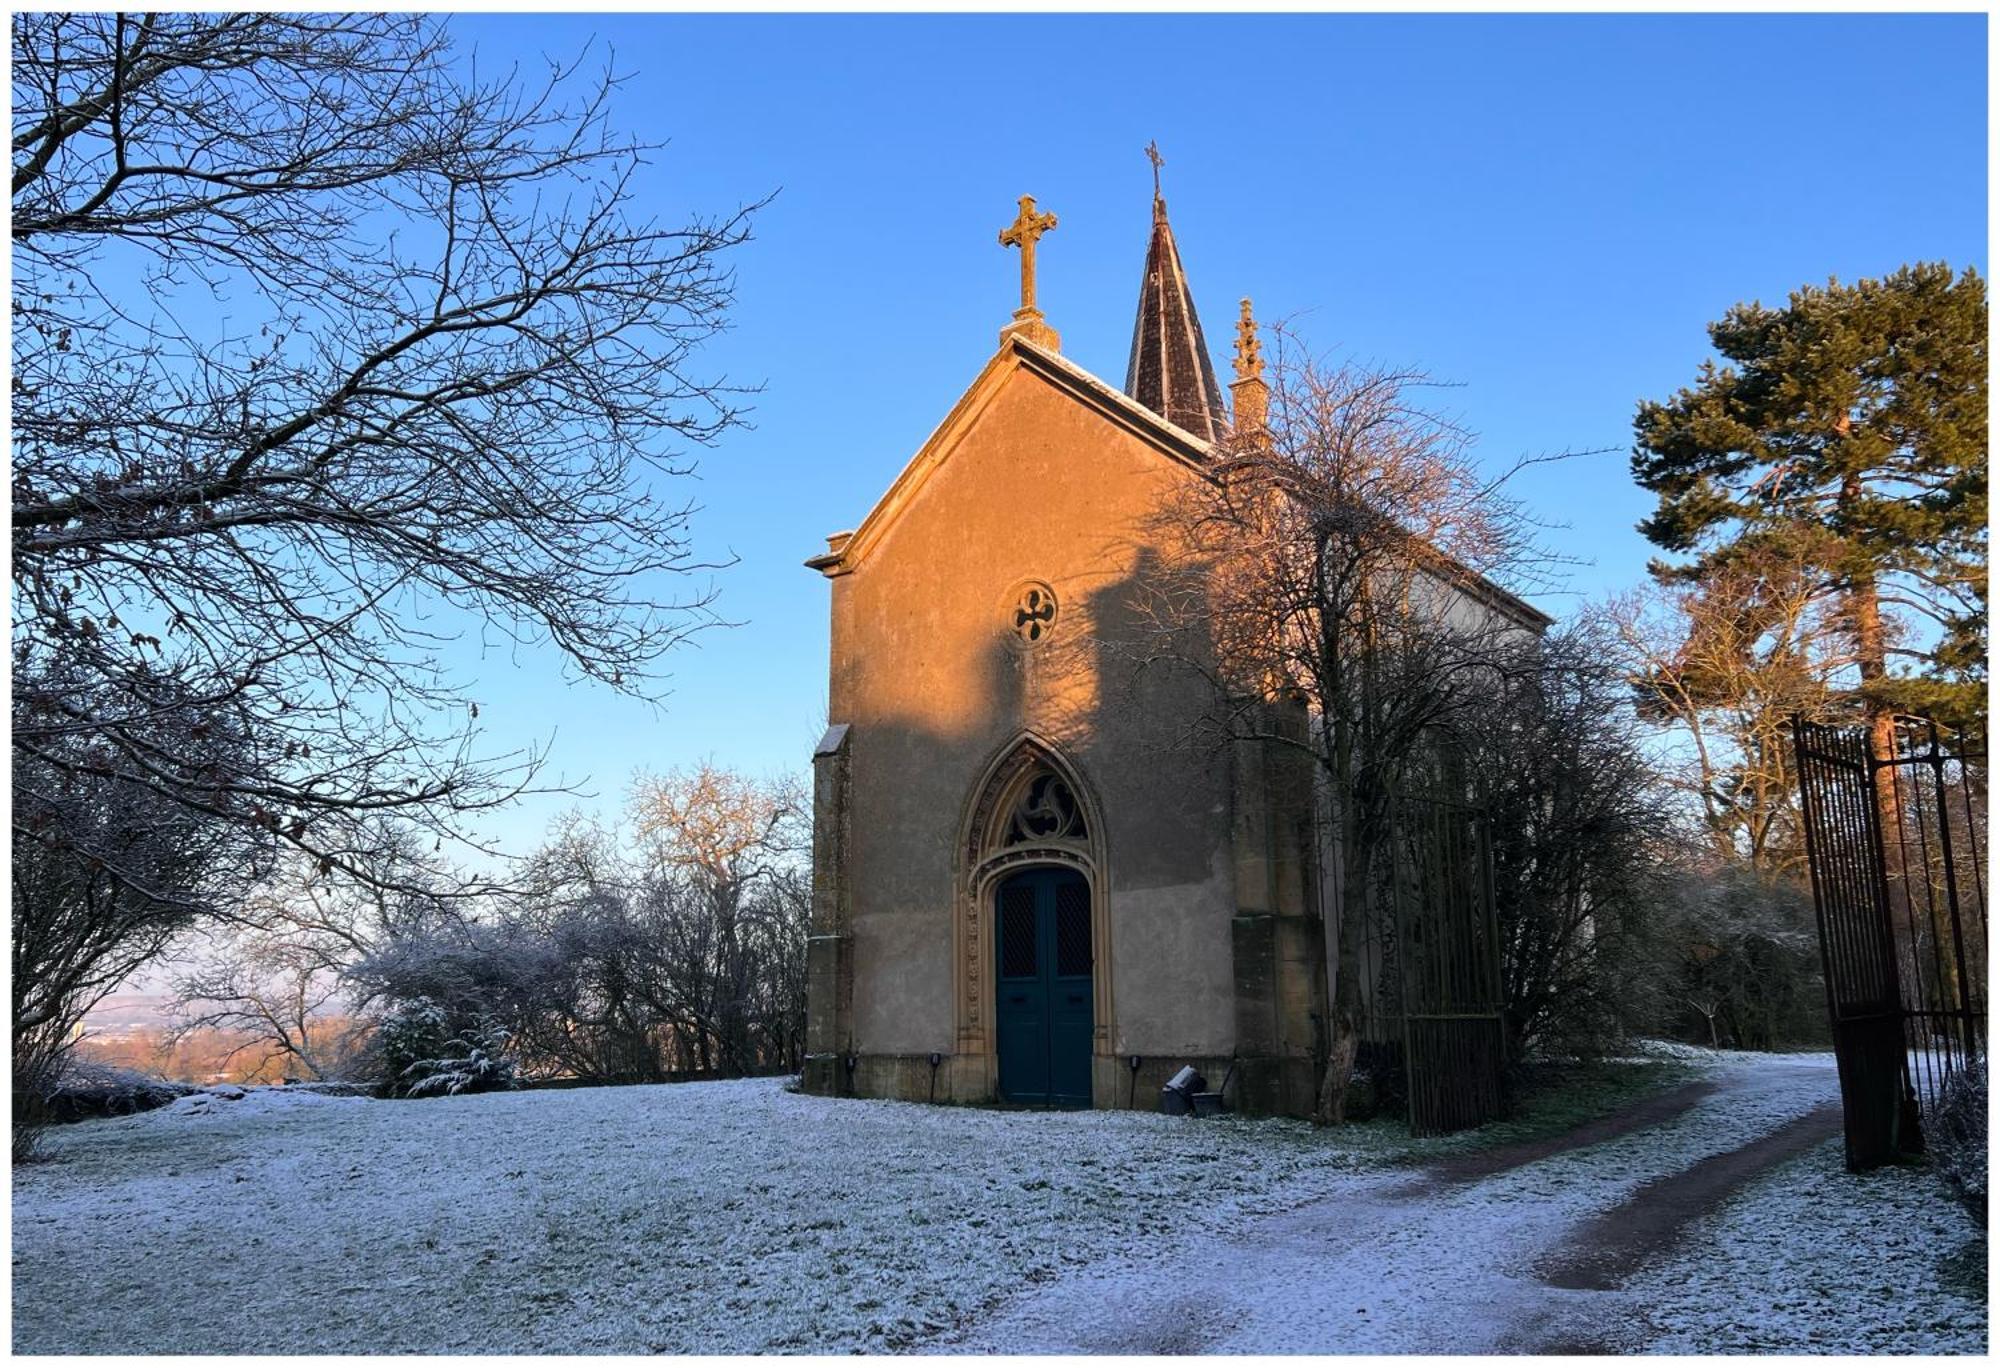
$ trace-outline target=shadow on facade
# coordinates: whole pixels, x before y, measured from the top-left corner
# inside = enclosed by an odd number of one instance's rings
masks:
[[[1160,1084],[1184,1063],[1196,1063],[1216,1086],[1229,1074],[1231,1102],[1250,1112],[1305,1114],[1311,1107],[1316,1011],[1324,975],[1312,826],[1310,760],[1286,745],[1234,738],[1205,667],[1213,647],[1197,617],[1175,612],[1176,631],[1163,632],[1162,600],[1196,591],[1192,577],[1172,575],[1153,546],[1128,544],[1105,551],[1129,572],[1092,581],[1086,572],[1047,640],[1029,645],[998,629],[964,679],[967,705],[957,726],[918,725],[907,718],[836,719],[815,757],[814,922],[810,960],[807,1087],[814,1092],[961,1102],[994,1101],[994,1058],[986,1021],[965,1022],[962,1002],[986,1000],[991,954],[967,954],[953,917],[962,915],[960,839],[978,787],[997,756],[1024,733],[1046,740],[1075,768],[1102,820],[1101,902],[1110,944],[1110,1018],[1096,1045],[1093,1092],[1098,1106],[1154,1106]],[[1303,713],[1268,707],[1258,725],[1303,736]]]

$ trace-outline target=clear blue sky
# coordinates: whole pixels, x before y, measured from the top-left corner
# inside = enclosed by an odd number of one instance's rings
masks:
[[[1452,397],[1491,462],[1559,448],[1613,447],[1613,455],[1532,473],[1519,489],[1559,529],[1553,544],[1589,561],[1549,611],[1640,580],[1650,550],[1631,528],[1650,506],[1625,467],[1634,402],[1684,385],[1708,351],[1704,325],[1737,300],[1778,301],[1799,284],[1882,273],[1919,258],[1987,269],[1985,17],[758,16],[458,16],[449,23],[483,68],[607,43],[631,81],[614,105],[623,126],[671,142],[646,177],[643,207],[670,219],[782,191],[741,253],[735,329],[709,353],[716,371],[766,384],[749,430],[702,459],[699,549],[741,558],[719,581],[722,611],[743,623],[680,656],[663,712],[562,681],[552,659],[470,659],[491,749],[554,734],[554,765],[615,803],[634,765],[662,768],[707,757],[756,772],[802,767],[824,718],[828,586],[800,564],[830,531],[855,526],[985,361],[1016,300],[1016,258],[994,242],[1025,192],[1062,220],[1041,246],[1041,302],[1074,361],[1122,383],[1149,217],[1148,139],[1159,141],[1171,217],[1221,371],[1236,299],[1250,294],[1264,316],[1293,315],[1315,346],[1429,370],[1464,387]],[[522,849],[562,803],[547,800],[496,820],[489,830]]]

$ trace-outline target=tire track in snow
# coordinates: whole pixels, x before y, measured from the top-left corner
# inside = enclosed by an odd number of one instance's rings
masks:
[[[1553,1287],[1581,1290],[1616,1289],[1648,1259],[1671,1251],[1692,1222],[1715,1211],[1741,1188],[1775,1166],[1840,1133],[1841,1113],[1838,1106],[1820,1108],[1745,1146],[1698,1162],[1686,1171],[1648,1183],[1624,1203],[1592,1221],[1578,1232],[1571,1247],[1539,1264],[1538,1273]]]
[[[1639,1103],[1632,1126],[1613,1119],[1579,1128],[1544,1152],[1485,1176],[1468,1176],[1464,1165],[1441,1164],[1414,1185],[1406,1174],[1356,1177],[1338,1194],[1225,1231],[1190,1235],[1169,1247],[1094,1266],[1013,1301],[957,1343],[923,1345],[928,1352],[1089,1353],[1450,1353],[1539,1352],[1547,1344],[1599,1346],[1598,1326],[1634,1311],[1622,1293],[1552,1287],[1535,1272],[1542,1260],[1567,1247],[1593,1220],[1624,1205],[1648,1185],[1669,1184],[1707,1160],[1741,1150],[1826,1105],[1836,1088],[1830,1058],[1766,1057],[1717,1069],[1713,1091]]]

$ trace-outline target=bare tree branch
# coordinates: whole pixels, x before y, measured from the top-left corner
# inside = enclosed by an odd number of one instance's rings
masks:
[[[741,422],[741,389],[695,372],[696,351],[724,325],[733,285],[722,255],[746,240],[754,205],[674,227],[634,218],[630,208],[645,149],[610,130],[612,78],[475,81],[460,74],[439,21],[421,15],[21,15],[14,26],[14,556],[16,665],[104,686],[55,698],[16,735],[16,747],[47,765],[73,764],[59,737],[91,735],[96,772],[266,831],[331,867],[360,871],[352,833],[367,814],[394,811],[445,838],[466,836],[462,821],[535,785],[539,754],[479,755],[472,700],[440,654],[471,627],[555,649],[572,675],[647,697],[665,652],[714,619],[685,504],[667,493],[686,456]],[[149,743],[143,721],[172,707],[232,728],[250,743],[235,768],[197,778],[171,737]]]

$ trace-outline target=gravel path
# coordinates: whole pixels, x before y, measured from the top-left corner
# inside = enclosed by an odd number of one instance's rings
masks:
[[[1730,1229],[1736,1195],[1760,1174],[1814,1145],[1815,1182],[1787,1195],[1794,1205],[1841,1206],[1827,1199],[1843,1191],[1838,1146],[1818,1143],[1837,1130],[1837,1083],[1829,1056],[1768,1056],[1722,1065],[1709,1086],[1679,1090],[1633,1109],[1646,1124],[1594,1123],[1560,1142],[1442,1162],[1420,1181],[1382,1176],[1297,1208],[1191,1236],[1150,1256],[1101,1265],[1024,1297],[951,1347],[962,1352],[1173,1353],[1514,1353],[1704,1351],[1703,1323],[1757,1327],[1772,1321],[1761,1284],[1737,1291],[1722,1279],[1705,1279],[1706,1302],[1673,1297],[1662,1284],[1623,1285],[1649,1259],[1684,1257],[1695,1263]],[[1846,1345],[1779,1327],[1763,1337],[1761,1349],[1866,1352],[1876,1344],[1924,1345],[1930,1352],[1981,1352],[1986,1308],[1963,1297],[1917,1308],[1861,1294],[1829,1278],[1823,1296],[1845,1302]],[[1903,1250],[1932,1262],[1966,1232],[1947,1228]],[[1884,1256],[1884,1233],[1858,1214],[1843,1236]],[[1931,1192],[1905,1188],[1901,1195],[1950,1228],[1955,1214]],[[1677,1319],[1664,1329],[1649,1313],[1670,1300]],[[1788,1263],[1794,1276],[1815,1257],[1804,1247]],[[1879,1196],[1861,1188],[1862,1209]],[[1900,1176],[1931,1185],[1928,1173]]]

